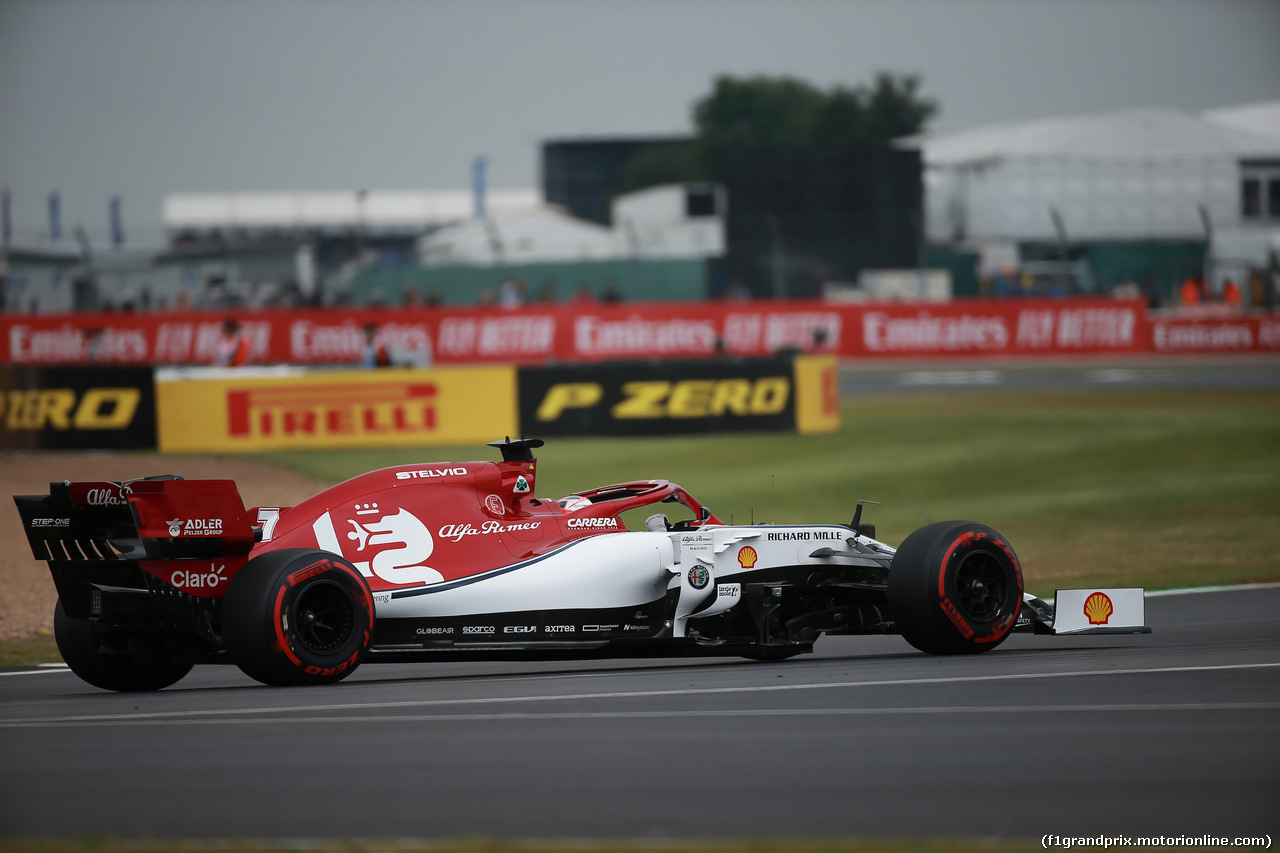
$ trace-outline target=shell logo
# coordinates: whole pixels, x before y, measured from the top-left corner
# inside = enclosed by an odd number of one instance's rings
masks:
[[[1092,625],[1105,625],[1108,621],[1114,610],[1111,599],[1105,594],[1101,592],[1095,592],[1086,599],[1082,610]]]
[[[754,567],[758,558],[756,550],[750,546],[745,546],[738,551],[737,560],[740,566],[744,569],[749,569]]]

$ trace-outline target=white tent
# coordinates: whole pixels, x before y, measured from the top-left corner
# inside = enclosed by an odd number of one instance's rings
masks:
[[[475,206],[474,194],[467,190],[402,191],[398,190],[356,190],[341,192],[303,192],[281,193],[259,192],[169,194],[163,200],[163,223],[170,232],[196,231],[256,231],[339,232],[360,231],[370,234],[414,234],[471,216]],[[541,204],[541,193],[536,190],[514,189],[495,189],[486,194],[485,207],[494,214],[533,209]]]
[[[1059,156],[1077,158],[1137,158],[1203,156],[1207,155],[1268,156],[1276,153],[1276,141],[1247,128],[1227,121],[1214,122],[1186,113],[1166,109],[1146,108],[1113,112],[1050,118],[1027,122],[1003,123],[946,135],[914,137],[928,166],[945,166],[1023,156]]]
[[[1240,220],[1240,163],[1244,160],[1280,157],[1280,142],[1257,133],[1172,110],[1147,108],[995,125],[948,135],[912,137],[898,144],[920,148],[925,167],[927,231],[930,241],[978,243],[1059,239],[1088,240],[1204,239],[1207,220],[1217,228]]]
[[[1206,120],[1222,126],[1263,136],[1275,141],[1280,141],[1280,100],[1246,104],[1233,107],[1207,111],[1202,115]]]
[[[570,217],[549,205],[518,212],[496,213],[485,218],[465,219],[437,230],[419,239],[416,245],[419,259],[424,266],[459,264],[476,265],[561,261],[606,260],[624,256],[625,252],[614,232],[600,226]]]

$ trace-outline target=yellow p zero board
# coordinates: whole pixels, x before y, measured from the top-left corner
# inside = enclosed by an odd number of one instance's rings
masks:
[[[156,380],[158,445],[162,452],[225,452],[300,449],[422,446],[481,443],[518,432],[515,368],[485,366],[406,370],[319,371],[285,370],[158,371]]]
[[[838,431],[840,423],[838,360],[834,355],[803,355],[794,358],[794,372],[796,392],[796,429],[801,434],[824,433]]]

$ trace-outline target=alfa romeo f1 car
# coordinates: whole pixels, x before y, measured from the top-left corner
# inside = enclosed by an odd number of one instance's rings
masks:
[[[245,507],[233,481],[159,476],[121,482],[51,482],[49,495],[15,497],[34,556],[48,562],[57,588],[55,640],[70,669],[91,685],[117,691],[157,690],[178,682],[196,663],[230,663],[268,685],[326,684],[341,680],[367,661],[724,655],[774,661],[809,651],[821,634],[900,634],[915,648],[937,655],[980,653],[998,646],[1016,628],[1044,633],[1145,632],[1142,589],[1059,590],[1053,606],[1024,592],[1021,564],[1006,539],[988,526],[962,521],[933,523],[913,533],[896,549],[876,539],[874,525],[862,522],[861,500],[850,524],[728,525],[676,483],[660,480],[617,483],[552,500],[535,497],[537,438],[494,441],[503,461],[407,465],[372,471],[331,487],[292,507]],[[654,510],[640,530],[630,530],[620,514],[645,507]]]

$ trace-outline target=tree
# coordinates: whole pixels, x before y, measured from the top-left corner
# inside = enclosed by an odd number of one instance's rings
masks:
[[[832,149],[858,145],[886,145],[894,138],[919,133],[937,110],[936,100],[920,96],[920,77],[879,72],[871,86],[835,87],[827,93],[810,83],[791,77],[717,77],[711,92],[693,105],[696,138],[687,146],[665,144],[640,149],[626,162],[617,191],[628,192],[654,185],[723,179],[727,159],[735,152],[758,149],[789,150]]]
[[[897,77],[887,72],[879,72],[874,86],[867,95],[867,121],[869,141],[888,142],[896,138],[920,133],[929,119],[935,115],[938,109],[936,100],[919,97],[920,78],[916,75]]]
[[[696,159],[693,142],[678,144],[651,145],[640,149],[630,156],[623,168],[618,187],[619,192],[626,193],[654,186],[666,184],[698,182],[706,179]]]
[[[920,96],[920,77],[880,71],[871,87],[862,86],[852,89],[837,87],[826,93],[809,83],[789,77],[717,78],[712,92],[695,104],[696,150],[704,172],[715,177],[732,150],[768,148],[775,149],[829,148],[863,144],[885,145],[895,138],[920,132],[938,108],[934,100]]]

